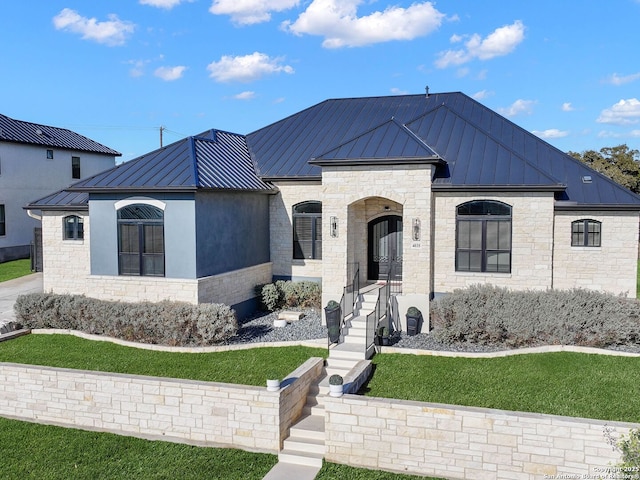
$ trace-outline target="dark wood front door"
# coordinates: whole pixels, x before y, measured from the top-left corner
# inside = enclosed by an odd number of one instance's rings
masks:
[[[393,274],[394,280],[400,280],[402,277],[402,217],[395,215],[388,215],[371,221],[368,225],[368,278],[371,280],[386,280],[390,270],[393,268]]]

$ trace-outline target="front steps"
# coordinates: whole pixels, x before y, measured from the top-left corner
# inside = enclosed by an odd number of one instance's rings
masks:
[[[366,345],[366,317],[375,307],[378,296],[378,286],[374,285],[366,288],[366,292],[360,293],[357,306],[353,316],[343,330],[342,342],[330,349],[329,357],[321,375],[310,388],[301,418],[290,429],[289,436],[283,441],[283,448],[278,455],[279,462],[265,478],[265,480],[300,480],[313,479],[322,466],[325,450],[325,419],[324,400],[329,394],[329,379],[331,375],[338,374],[345,378],[349,372],[358,362],[367,358]]]

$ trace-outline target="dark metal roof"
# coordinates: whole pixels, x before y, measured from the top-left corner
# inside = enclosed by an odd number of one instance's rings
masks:
[[[333,161],[375,160],[401,163],[430,152],[445,163],[437,168],[433,190],[489,190],[554,191],[558,205],[611,208],[627,207],[640,209],[640,197],[462,93],[455,92],[442,94],[337,99],[327,100],[248,135],[246,141],[263,179],[319,178],[321,174],[320,164],[329,164]],[[418,142],[403,144],[412,134]],[[592,176],[592,183],[583,183],[583,176]],[[417,145],[423,146],[415,151],[410,150]]]
[[[0,114],[0,141],[30,144],[51,147],[117,156],[122,156],[119,152],[72,131],[71,130],[32,123],[13,119],[4,115]]]
[[[188,191],[198,189],[244,190],[255,191],[272,191],[273,187],[265,183],[257,176],[243,136],[222,131],[212,130],[199,135],[186,138],[73,184],[69,189],[73,191]]]
[[[85,192],[71,192],[66,190],[62,190],[32,202],[23,208],[25,209],[46,210],[88,210],[88,194]]]

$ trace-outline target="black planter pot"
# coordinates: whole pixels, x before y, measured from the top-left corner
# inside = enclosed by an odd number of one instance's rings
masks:
[[[406,315],[407,335],[412,336],[416,335],[416,334],[420,333],[422,326],[422,315],[421,313],[417,315]]]
[[[341,308],[338,304],[338,306],[333,308],[325,307],[325,316],[327,325],[329,340],[332,343],[338,343],[340,336],[340,328],[342,317],[341,312]]]

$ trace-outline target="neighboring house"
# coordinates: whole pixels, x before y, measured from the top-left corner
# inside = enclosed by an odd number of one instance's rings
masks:
[[[115,166],[115,157],[121,154],[113,150],[70,130],[16,120],[0,114],[0,262],[21,258],[28,258],[35,227],[40,227],[40,222],[24,214],[23,206],[34,199],[67,186],[73,182]]]
[[[591,288],[635,297],[640,198],[462,93],[446,93],[328,100],[245,136],[214,130],[175,143],[77,183],[64,191],[31,203],[28,207],[43,212],[45,291],[81,293],[100,298],[160,300],[166,298],[196,302],[219,301],[248,312],[256,285],[276,279],[322,279],[324,302],[340,298],[358,263],[361,284],[387,279],[390,269],[402,284],[401,305],[413,304],[427,312],[429,297],[484,281],[513,289]],[[67,229],[83,221],[85,237],[76,239]]]

